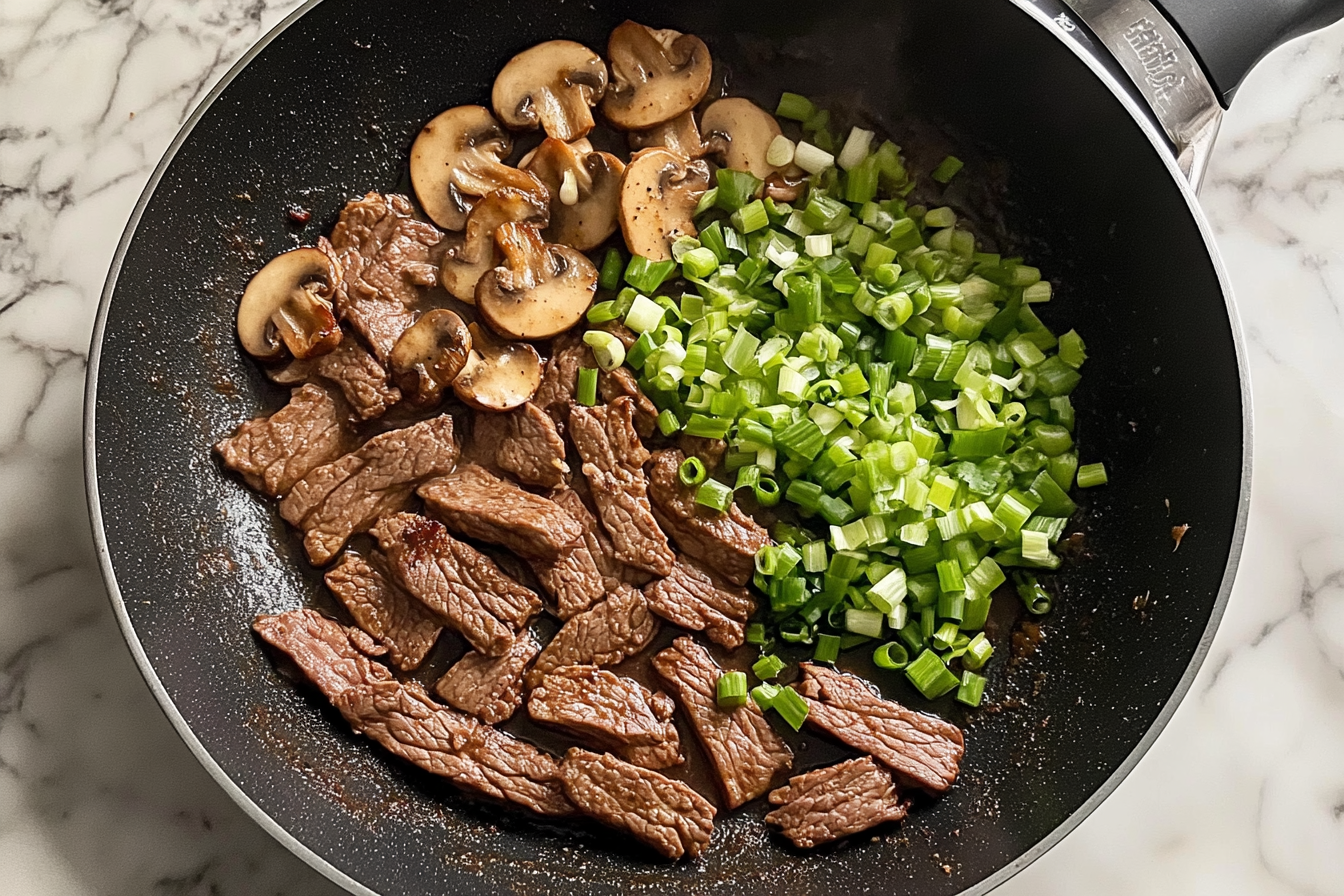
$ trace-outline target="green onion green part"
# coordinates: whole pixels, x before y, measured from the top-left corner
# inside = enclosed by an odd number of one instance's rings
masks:
[[[740,671],[729,671],[722,674],[718,680],[716,693],[718,705],[723,708],[735,708],[745,705],[748,697],[747,678],[745,673]]]
[[[597,402],[598,370],[594,368],[580,368],[578,373],[576,397],[578,404],[589,407],[595,406]]]

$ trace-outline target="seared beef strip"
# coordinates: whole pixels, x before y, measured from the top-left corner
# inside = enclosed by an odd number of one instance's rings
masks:
[[[500,656],[507,652],[520,628],[541,608],[540,597],[502,572],[495,562],[469,545],[452,537],[441,523],[414,514],[402,513],[383,518],[372,531],[389,560],[393,575],[409,593],[427,606],[435,615],[458,631],[476,650],[488,656]]]
[[[584,813],[613,828],[627,832],[669,859],[679,859],[685,855],[697,856],[708,846],[716,813],[715,807],[684,783],[670,779],[657,772],[642,768],[607,754],[598,754],[572,747],[561,764],[560,772],[566,796]]]
[[[557,561],[530,561],[533,570],[543,587],[557,601],[556,613],[563,621],[586,609],[620,583],[619,576],[609,574],[609,570],[624,568],[610,556],[610,544],[592,514],[579,496],[571,488],[554,493],[552,499],[568,513],[584,529],[580,541],[569,547]]]
[[[727,443],[721,439],[696,436],[691,436],[683,433],[678,436],[677,445],[684,455],[698,457],[710,471],[717,469],[727,451]]]
[[[600,371],[598,384],[599,394],[603,402],[609,404],[622,397],[629,397],[633,403],[633,419],[636,430],[642,438],[651,438],[656,429],[658,409],[641,389],[634,373],[628,367],[617,367],[610,371]]]
[[[511,474],[524,484],[546,488],[557,488],[563,485],[569,470],[565,460],[566,449],[553,420],[535,404],[528,402],[506,413],[478,412],[474,415],[473,437],[482,450],[490,455],[498,468]]]
[[[766,792],[777,774],[792,767],[793,755],[786,743],[774,730],[754,701],[730,710],[719,708],[717,701],[717,683],[723,672],[705,648],[688,636],[682,636],[654,657],[652,666],[683,708],[709,758],[728,808],[736,808]]]
[[[528,697],[528,713],[534,721],[563,729],[582,743],[614,752],[631,763],[647,768],[660,769],[681,764],[680,742],[675,724],[671,720],[674,709],[672,699],[662,692],[653,693],[636,681],[590,665],[576,665],[558,668],[548,673]]]
[[[311,563],[322,566],[334,558],[351,534],[366,530],[382,515],[403,509],[418,485],[451,470],[458,456],[451,418],[445,415],[374,436],[361,447],[330,464],[317,467],[300,480],[280,503],[280,512],[287,521],[305,531],[304,545]]]
[[[808,772],[790,779],[787,786],[771,791],[768,802],[778,807],[765,816],[765,822],[781,827],[781,833],[800,848],[809,848],[869,829],[883,822],[901,820],[907,813],[909,801],[900,794],[889,770],[881,766],[869,755]]]
[[[687,556],[680,556],[668,577],[656,581],[645,587],[644,592],[653,611],[674,624],[693,631],[703,631],[714,642],[731,649],[739,648],[745,640],[746,623],[756,608],[756,602],[747,589],[733,585],[699,562]]]
[[[419,299],[421,288],[437,285],[438,265],[430,251],[442,241],[442,234],[432,225],[413,218],[414,208],[406,197],[394,194],[381,195],[373,192],[347,203],[331,236],[330,244],[344,272],[334,296],[334,304],[342,319],[349,322],[368,342],[379,361],[386,365],[396,340],[414,321],[413,307]]]
[[[682,551],[702,561],[709,567],[738,585],[746,585],[755,573],[754,558],[761,547],[770,544],[769,534],[734,503],[722,514],[696,503],[694,489],[681,484],[677,474],[684,457],[681,451],[670,449],[655,454],[654,464],[649,474],[649,493],[657,520]]]
[[[498,657],[489,657],[472,650],[459,659],[434,685],[434,692],[443,700],[458,709],[476,716],[486,723],[497,724],[511,717],[522,701],[523,672],[540,650],[540,646],[527,630],[518,634],[506,652]]]
[[[596,504],[587,478],[581,475],[572,477],[569,490],[574,493],[575,503],[581,504],[587,511],[587,519],[592,521],[591,527],[586,521],[584,539],[588,543],[599,570],[607,584],[607,591],[614,590],[616,584],[624,583],[641,587],[656,578],[651,573],[623,563],[616,557],[614,544],[596,516]],[[571,505],[564,504],[568,510]]]
[[[359,627],[387,648],[390,662],[402,671],[411,671],[418,667],[433,647],[443,626],[427,607],[407,594],[386,572],[382,558],[375,556],[367,558],[347,549],[340,563],[324,574],[327,586],[345,606]]]
[[[356,416],[363,421],[382,416],[389,408],[401,401],[402,395],[381,363],[373,356],[356,335],[347,331],[342,340],[332,352],[312,359],[292,361],[284,367],[268,370],[267,375],[273,381],[280,384],[302,383],[317,378],[333,385],[340,390]]]
[[[306,384],[292,391],[290,402],[268,417],[259,417],[242,424],[233,435],[216,444],[215,449],[226,466],[239,473],[250,487],[271,497],[280,497],[315,467],[333,461],[354,448],[355,438],[346,423],[349,411],[340,400],[318,385]]]
[[[587,479],[602,523],[613,542],[616,557],[623,563],[660,575],[669,575],[676,559],[667,539],[655,520],[649,504],[648,485],[641,465],[649,456],[640,441],[633,422],[634,402],[626,396],[605,407],[588,408],[576,406],[571,409],[569,431],[570,438],[584,462],[581,470]]]
[[[583,341],[578,327],[556,337],[552,342],[552,354],[545,365],[539,387],[533,398],[533,403],[550,416],[562,434],[568,421],[570,406],[576,401],[578,372],[581,367],[596,368],[596,363],[590,348]]]
[[[426,483],[418,490],[429,511],[453,530],[470,537],[502,546],[524,557],[555,561],[570,546],[578,543],[582,532],[581,526],[554,502],[528,492],[475,464],[464,464],[452,473]]]
[[[253,627],[262,638],[289,656],[304,674],[343,715],[357,732],[363,733],[398,756],[475,794],[509,801],[545,815],[558,816],[573,814],[574,808],[562,791],[557,760],[532,746],[433,702],[417,682],[397,683],[385,666],[371,661],[363,651],[373,646],[367,635],[357,629],[348,629],[305,608],[273,616],[258,616]]]
[[[918,713],[875,695],[863,680],[821,665],[803,663],[800,667],[804,677],[795,687],[809,705],[808,723],[856,749],[870,754],[896,772],[901,782],[936,794],[947,790],[956,779],[964,752],[964,737],[959,728],[934,716]]]
[[[547,673],[562,666],[577,665],[611,665],[637,653],[651,642],[658,629],[657,619],[649,610],[646,599],[637,589],[623,585],[599,603],[569,619],[542,651],[528,677],[529,686],[535,687]]]

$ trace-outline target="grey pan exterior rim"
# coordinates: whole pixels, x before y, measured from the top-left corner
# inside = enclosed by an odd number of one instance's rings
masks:
[[[86,494],[97,557],[115,616],[140,672],[170,723],[207,772],[244,812],[285,847],[326,878],[358,896],[381,896],[325,860],[265,812],[222,769],[184,719],[155,671],[130,620],[113,565],[103,525],[96,456],[96,403],[101,351],[111,301],[126,253],[146,208],[164,174],[192,130],[237,75],[282,32],[322,1],[308,0],[270,30],[232,66],[187,119],[158,164],[136,204],[114,254],[101,296],[90,348],[85,389],[83,442]],[[1253,447],[1252,398],[1243,332],[1224,263],[1194,189],[1175,163],[1169,143],[1125,88],[1089,53],[1060,30],[1050,16],[1028,0],[1006,0],[1050,31],[1103,82],[1143,131],[1173,178],[1177,181],[1215,269],[1231,325],[1241,391],[1243,436],[1240,494],[1229,553],[1216,601],[1195,653],[1169,699],[1135,748],[1094,794],[1039,843],[994,874],[962,892],[961,896],[983,896],[1023,870],[1068,835],[1102,803],[1137,765],[1171,719],[1204,662],[1227,606],[1244,544],[1250,503]]]

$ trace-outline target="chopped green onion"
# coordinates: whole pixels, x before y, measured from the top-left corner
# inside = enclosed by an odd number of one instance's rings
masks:
[[[1108,484],[1108,478],[1103,462],[1080,466],[1077,473],[1077,484],[1079,488],[1088,488]]]
[[[1053,598],[1038,582],[1035,576],[1025,573],[1015,573],[1013,577],[1017,591],[1028,611],[1034,615],[1045,615],[1051,611],[1053,604]]]
[[[708,472],[703,461],[698,456],[687,456],[678,469],[678,477],[682,485],[689,487],[698,485],[704,482],[708,476]]]
[[[636,333],[645,334],[655,330],[662,324],[666,310],[647,296],[640,294],[635,297],[624,319],[624,324]],[[644,260],[637,255],[632,262],[636,259]]]
[[[813,144],[802,140],[795,146],[794,163],[810,174],[818,174],[835,165],[835,156]]]
[[[654,262],[642,256],[634,255],[630,260],[624,272],[624,281],[641,293],[647,295],[652,295],[676,269],[677,263],[672,260]]]
[[[837,166],[847,171],[856,167],[868,157],[872,142],[875,135],[873,131],[853,127],[850,132],[842,149],[836,159]]]
[[[886,642],[875,649],[872,656],[874,664],[880,668],[888,670],[901,670],[907,668],[910,662],[907,647],[898,642]]]
[[[731,221],[736,229],[743,234],[749,234],[769,226],[769,217],[762,200],[755,200],[733,212],[731,216]]]
[[[619,249],[609,248],[604,256],[598,279],[598,288],[606,290],[615,290],[619,288],[621,277],[625,262]]]
[[[957,688],[960,683],[959,679],[951,672],[937,654],[927,648],[906,667],[906,675],[913,686],[927,699],[934,700]]]
[[[608,371],[620,366],[625,360],[626,352],[624,345],[619,338],[605,331],[593,330],[585,333],[582,340],[592,349],[594,357],[600,369]]]
[[[791,688],[785,687],[780,689],[769,704],[794,731],[800,730],[809,713],[809,706],[798,693]]]
[[[716,691],[717,703],[720,708],[731,709],[743,706],[747,703],[748,694],[746,673],[739,671],[729,671],[722,674],[718,680]]]
[[[814,649],[813,658],[814,662],[833,663],[838,659],[841,646],[841,637],[831,634],[818,634],[817,643]]]
[[[749,623],[746,629],[746,642],[755,645],[764,645],[767,641],[767,633],[764,624],[760,623]]]
[[[993,648],[985,634],[981,631],[970,641],[962,658],[962,665],[968,669],[977,670],[983,668],[993,653]]]
[[[779,693],[786,689],[780,686],[767,683],[763,683],[752,688],[749,695],[763,713],[772,707]]]
[[[696,488],[695,502],[700,505],[708,507],[721,513],[726,512],[733,502],[733,491],[728,486],[713,479],[707,479]]]
[[[763,181],[746,171],[723,168],[716,172],[717,189],[716,206],[730,213],[741,209],[755,198],[763,185]]]
[[[658,414],[657,423],[660,432],[665,436],[670,436],[681,430],[681,423],[675,412],[670,409],[665,409]]]
[[[877,611],[849,608],[845,614],[845,630],[853,633],[860,634],[873,638],[881,637],[886,614]]]
[[[949,155],[936,167],[931,175],[932,179],[939,183],[946,184],[950,182],[956,174],[960,172],[964,166],[963,162],[955,156]]]
[[[1059,337],[1058,355],[1061,360],[1070,367],[1076,369],[1080,368],[1086,359],[1085,343],[1075,330],[1071,330]]]
[[[806,122],[816,114],[817,110],[811,100],[799,94],[784,92],[781,96],[775,112],[776,117],[802,122]]]
[[[984,677],[974,672],[968,670],[963,673],[956,696],[957,701],[973,708],[979,706],[982,700],[986,682]]]
[[[578,370],[576,399],[579,405],[590,407],[595,406],[597,402],[598,370],[594,368],[582,368]]]
[[[786,668],[786,663],[774,654],[767,654],[759,658],[752,666],[752,671],[760,680],[767,681],[775,678]]]

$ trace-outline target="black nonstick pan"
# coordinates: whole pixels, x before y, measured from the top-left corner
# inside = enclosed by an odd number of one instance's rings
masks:
[[[88,494],[107,585],[133,654],[169,717],[209,771],[257,821],[317,869],[356,893],[700,894],[982,894],[1026,866],[1080,822],[1137,763],[1186,692],[1222,614],[1239,554],[1249,493],[1250,409],[1235,312],[1189,177],[1198,178],[1224,102],[1255,58],[1284,39],[1344,14],[1344,3],[1169,0],[1170,19],[1147,1],[837,0],[828,3],[503,0],[468,2],[326,0],[307,4],[243,60],[187,124],[147,188],[121,242],[103,298],[90,361],[86,421]],[[208,447],[240,422],[285,400],[237,346],[232,327],[241,288],[266,259],[328,231],[345,201],[368,190],[407,191],[407,149],[422,123],[448,106],[487,101],[494,74],[512,54],[538,41],[565,36],[602,49],[607,32],[626,17],[703,36],[731,90],[771,107],[783,89],[838,102],[890,133],[924,174],[950,150],[969,162],[943,199],[978,220],[987,235],[1042,267],[1058,287],[1042,317],[1086,336],[1090,358],[1075,402],[1085,456],[1107,463],[1111,485],[1088,492],[1076,523],[1083,543],[1059,581],[1056,608],[1037,633],[1005,610],[985,710],[968,714],[946,701],[933,708],[967,728],[968,754],[961,781],[944,799],[921,805],[903,825],[808,855],[787,849],[765,832],[759,806],[721,817],[712,850],[696,862],[661,864],[599,829],[556,829],[468,799],[356,737],[322,701],[280,675],[249,630],[254,615],[308,605],[335,611],[276,511],[219,468]],[[831,758],[820,748],[800,753],[800,768]],[[893,675],[881,682],[899,700],[911,695]],[[1174,552],[1173,525],[1192,526]],[[306,225],[287,212],[292,205],[312,212]]]

